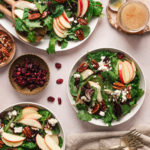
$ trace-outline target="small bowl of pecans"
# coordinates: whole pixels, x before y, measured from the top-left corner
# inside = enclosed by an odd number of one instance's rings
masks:
[[[17,58],[12,64],[9,71],[9,78],[12,85],[16,91],[22,94],[28,95],[32,95],[36,94],[40,92],[48,85],[50,72],[47,64],[43,59],[38,56],[31,54],[25,54],[27,55],[23,55]]]
[[[4,67],[5,66],[9,63],[10,63],[10,62],[13,58],[15,54],[16,50],[16,46],[13,38],[8,32],[2,29],[0,29],[0,68]]]

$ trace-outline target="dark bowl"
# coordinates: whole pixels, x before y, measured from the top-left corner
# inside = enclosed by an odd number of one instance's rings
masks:
[[[50,76],[50,73],[49,68],[47,64],[43,59],[36,55],[30,54],[27,54],[20,56],[14,61],[10,67],[9,72],[9,77],[11,84],[16,91],[22,94],[27,95],[33,95],[37,94],[43,90],[45,89],[48,84]],[[37,62],[40,64],[41,69],[47,70],[48,72],[46,76],[47,80],[43,86],[42,87],[38,87],[34,89],[31,91],[27,88],[25,88],[27,87],[23,88],[17,84],[14,80],[12,76],[16,65],[18,64],[22,65],[24,63],[24,59],[27,58],[32,62],[36,61]]]

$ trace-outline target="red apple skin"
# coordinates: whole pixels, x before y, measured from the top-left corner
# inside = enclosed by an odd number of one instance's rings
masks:
[[[87,0],[87,8],[86,8],[86,11],[82,14],[82,12],[81,12],[81,14],[80,14],[81,17],[84,17],[88,10],[89,7],[89,0]],[[85,0],[82,0],[82,1],[85,1]],[[85,7],[83,6],[83,8]],[[82,3],[84,3],[82,2]],[[82,10],[83,11],[83,9]],[[84,5],[84,4],[83,4]]]
[[[65,10],[62,14],[62,15],[66,21],[70,24],[70,22],[68,18],[66,12],[65,14]]]
[[[57,23],[55,18],[53,21],[54,27],[55,25],[56,30],[62,34],[66,33],[65,32],[65,30],[61,30],[61,27],[60,29]]]
[[[61,23],[59,20],[59,18],[56,18],[57,25],[58,25],[61,30],[65,30],[66,29]]]
[[[83,9],[83,5],[82,0],[78,0],[78,4],[77,17],[81,16],[82,11]]]
[[[122,69],[123,65],[123,62],[121,61],[119,61],[119,68],[118,70],[119,74],[120,80],[124,85],[123,74]]]

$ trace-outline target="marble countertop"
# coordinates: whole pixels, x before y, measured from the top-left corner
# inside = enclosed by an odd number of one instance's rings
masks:
[[[8,75],[9,65],[1,69],[0,70],[0,99],[1,103],[0,105],[0,109],[3,109],[8,106],[15,103],[27,101],[28,102],[34,102],[42,104],[46,106],[51,110],[55,112],[59,119],[62,123],[66,134],[73,132],[101,131],[106,130],[125,130],[130,128],[133,124],[148,123],[150,122],[150,92],[149,94],[150,86],[150,40],[149,33],[142,35],[128,35],[124,33],[117,31],[108,24],[106,13],[106,4],[109,2],[101,0],[104,6],[104,18],[100,19],[94,33],[91,36],[87,41],[80,46],[71,50],[67,52],[60,52],[54,55],[49,56],[46,52],[31,47],[24,44],[15,38],[15,41],[17,46],[17,50],[15,58],[23,54],[29,53],[33,53],[43,57],[48,64],[51,72],[50,81],[47,88],[39,94],[34,96],[25,96],[18,93],[13,89],[9,82]],[[134,56],[141,66],[144,72],[146,83],[147,81],[147,91],[145,100],[143,105],[140,110],[132,119],[125,123],[121,125],[113,127],[107,128],[109,127],[100,127],[83,122],[78,119],[74,110],[71,105],[67,96],[66,89],[68,76],[72,65],[79,57],[88,51],[93,50],[99,48],[114,48],[123,50]],[[53,103],[48,102],[46,98],[50,96],[54,96],[55,98],[60,97],[62,98],[62,105],[58,105],[57,100]],[[63,78],[65,82],[61,85],[57,85],[55,81],[59,78]],[[60,71],[55,68],[55,62],[59,62],[63,65]]]

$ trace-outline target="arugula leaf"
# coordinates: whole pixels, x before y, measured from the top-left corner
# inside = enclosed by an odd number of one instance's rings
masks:
[[[53,18],[50,16],[47,17],[43,20],[44,24],[43,25],[48,27],[48,31],[51,31],[53,28]]]
[[[79,110],[77,116],[80,120],[85,121],[90,121],[92,119],[92,115],[88,113],[88,112],[84,110],[80,110],[80,112]]]
[[[67,40],[63,40],[63,42],[61,44],[61,48],[63,49],[67,47],[68,43],[68,41]]]
[[[75,83],[75,79],[72,75],[72,77],[69,83],[70,89],[70,93],[71,91],[72,96],[77,96],[78,94],[78,90],[74,84]]]
[[[27,8],[24,9],[23,20],[28,18],[29,13],[29,9]]]
[[[40,20],[32,21],[28,20],[30,19],[25,19],[24,22],[28,28],[38,28],[42,27]]]
[[[24,23],[21,19],[17,18],[15,22],[15,29],[20,32],[28,31],[28,29]]]
[[[36,144],[36,143],[31,142],[28,142],[24,143],[20,146],[27,149],[35,149],[37,147]]]
[[[64,10],[64,6],[62,5],[56,5],[56,7],[55,11],[51,10],[53,17],[56,18],[60,16],[63,12]],[[51,9],[52,9],[52,8],[51,7]]]
[[[27,39],[33,43],[35,43],[36,39],[35,33],[36,32],[32,31],[28,33],[27,38]]]
[[[49,47],[47,49],[47,53],[50,54],[51,52],[51,54],[55,53],[55,50],[56,38],[51,37],[49,43]]]
[[[59,147],[62,148],[63,144],[63,139],[60,135],[58,138],[59,140]]]
[[[76,104],[76,108],[79,110],[83,110],[88,111],[88,108],[86,104]]]
[[[93,1],[93,16],[99,16],[100,17],[102,13],[103,8],[101,3],[97,1]]]
[[[43,11],[44,12],[45,9],[46,11],[47,5],[46,4],[44,5],[41,4],[36,2],[35,4],[38,9],[42,15]]]

